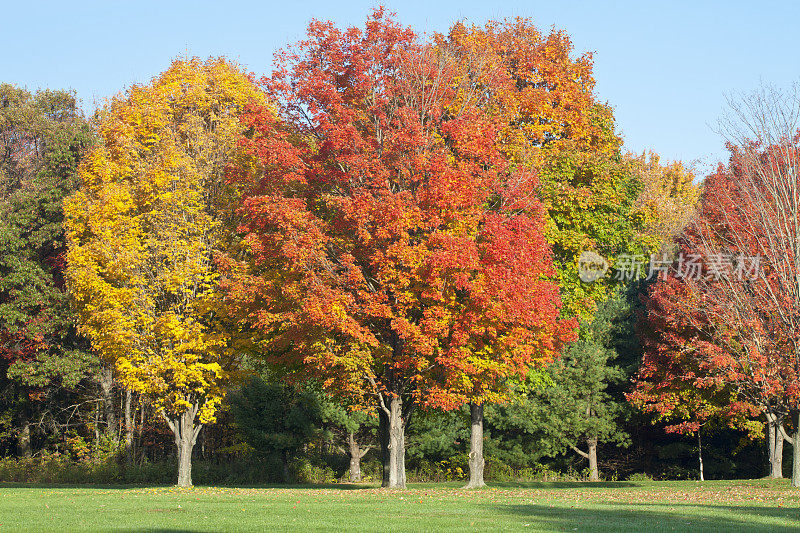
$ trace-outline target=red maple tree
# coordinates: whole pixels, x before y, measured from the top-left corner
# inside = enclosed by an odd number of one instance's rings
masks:
[[[733,107],[735,121],[728,122],[730,163],[707,178],[698,214],[680,241],[681,259],[691,259],[695,266],[682,265],[682,278],[659,283],[651,293],[666,309],[659,314],[685,326],[684,338],[672,341],[672,354],[663,362],[645,360],[645,372],[651,362],[663,381],[650,393],[683,379],[687,387],[711,386],[736,393],[733,401],[755,408],[767,418],[775,476],[778,444],[785,439],[794,445],[792,486],[800,486],[800,430],[790,437],[783,427],[784,418],[791,417],[796,426],[800,424],[800,263],[800,189],[798,131],[800,112],[796,96],[788,98],[772,90],[763,90]]]
[[[722,349],[710,333],[716,329],[704,323],[708,317],[702,304],[698,300],[694,285],[674,276],[677,272],[673,269],[670,276],[660,280],[650,287],[644,300],[645,310],[639,320],[639,334],[643,348],[643,359],[634,381],[634,389],[625,396],[633,404],[645,412],[652,413],[658,421],[666,422],[665,430],[669,433],[697,435],[700,479],[704,479],[701,431],[707,424],[723,424],[757,434],[762,425],[753,419],[760,413],[753,405],[739,396],[736,386],[724,378],[715,362]]]
[[[468,71],[482,64],[459,60],[449,50],[429,45],[377,8],[363,29],[338,30],[332,23],[311,22],[306,40],[278,55],[274,76],[261,80],[277,108],[250,111],[254,135],[247,142],[259,161],[258,173],[232,172],[245,191],[243,215],[249,261],[222,258],[227,270],[225,285],[233,310],[258,333],[269,359],[319,375],[329,389],[369,406],[376,401],[388,421],[388,487],[404,487],[405,426],[415,406],[456,407],[468,401],[502,400],[509,380],[551,360],[563,342],[571,338],[575,322],[558,320],[560,301],[547,242],[542,233],[545,212],[532,193],[536,176],[513,172],[497,148],[500,125],[485,112],[491,87],[471,81],[493,78]]]

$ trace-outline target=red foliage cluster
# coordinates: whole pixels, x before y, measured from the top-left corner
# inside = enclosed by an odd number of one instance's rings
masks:
[[[785,415],[800,405],[800,313],[800,275],[800,227],[790,209],[797,204],[798,179],[793,169],[797,168],[798,150],[796,141],[763,148],[756,143],[732,148],[730,164],[707,178],[698,215],[678,243],[682,257],[696,256],[702,260],[701,275],[661,280],[649,290],[645,355],[632,400],[664,416],[702,421],[716,414],[733,422],[760,413]]]
[[[255,135],[246,142],[259,163],[259,177],[233,176],[245,192],[243,229],[251,259],[245,263],[223,258],[228,273],[224,283],[231,304],[248,325],[258,331],[273,359],[300,366],[322,377],[330,389],[361,399],[367,394],[396,396],[411,393],[416,403],[452,408],[469,401],[490,401],[502,398],[508,380],[546,362],[572,337],[575,322],[558,320],[560,301],[548,245],[542,233],[545,212],[538,200],[518,191],[536,187],[535,175],[514,172],[497,147],[501,124],[486,110],[493,88],[473,81],[503,78],[473,74],[479,63],[453,50],[423,42],[378,9],[363,29],[339,30],[329,23],[312,22],[307,39],[277,56],[276,74],[261,81],[277,107],[252,110],[248,117]]]

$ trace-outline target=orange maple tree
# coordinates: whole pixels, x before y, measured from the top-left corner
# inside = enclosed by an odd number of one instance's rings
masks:
[[[530,18],[517,17],[500,21],[489,21],[484,26],[456,23],[445,36],[437,36],[436,40],[440,46],[450,47],[482,65],[482,82],[493,87],[494,102],[491,111],[503,124],[498,137],[498,147],[511,162],[529,168],[541,165],[547,156],[564,149],[590,145],[601,148],[602,129],[593,117],[596,104],[593,94],[594,81],[592,56],[589,52],[573,58],[573,47],[568,35],[563,30],[554,30],[544,35]]]
[[[485,111],[491,100],[476,81],[476,63],[462,62],[449,50],[429,45],[378,8],[362,29],[341,30],[329,23],[311,22],[306,40],[278,55],[274,75],[261,81],[278,109],[254,109],[250,114],[253,136],[243,141],[261,161],[261,174],[231,173],[246,193],[243,209],[248,258],[240,260],[230,256],[221,259],[228,273],[224,283],[230,304],[247,325],[259,333],[260,345],[271,360],[317,374],[328,388],[364,405],[377,404],[388,420],[388,486],[404,487],[405,426],[416,405],[455,408],[469,401],[503,400],[508,381],[552,360],[563,342],[571,338],[575,322],[558,320],[560,301],[548,245],[542,233],[545,212],[533,193],[536,176],[512,171],[498,147],[503,123]]]

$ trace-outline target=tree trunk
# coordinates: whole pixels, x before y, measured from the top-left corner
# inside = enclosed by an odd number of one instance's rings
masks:
[[[18,453],[20,457],[30,458],[32,454],[30,419],[25,415],[21,421],[20,430],[17,437],[17,443]]]
[[[780,428],[776,428],[775,432],[777,437],[774,448],[773,457],[771,464],[771,477],[778,479],[783,478],[783,469],[782,465],[784,441],[780,432]]]
[[[140,458],[140,464],[144,464],[146,457],[146,450],[144,446],[142,446],[142,441],[144,433],[144,425],[145,419],[146,405],[140,396],[140,419],[139,428],[137,433],[136,444],[136,448],[139,452]]]
[[[389,486],[389,416],[384,410],[382,406],[379,406],[379,421],[378,436],[380,447],[380,455],[382,478],[381,484],[384,488]]]
[[[128,464],[133,464],[134,460],[133,440],[134,434],[132,404],[132,391],[128,389],[125,395],[124,421],[125,427],[125,441],[126,459]]]
[[[100,411],[101,408],[99,402],[96,402],[94,412],[94,451],[95,457],[99,451],[100,429],[99,427]]]
[[[701,427],[700,427],[697,434],[698,442],[698,448],[699,470],[699,475],[700,481],[704,481],[704,470],[703,461],[702,448],[701,431]]]
[[[775,431],[775,422],[768,417],[767,416],[766,433],[768,464],[768,477],[773,478],[774,476],[774,460],[776,436]]]
[[[483,404],[470,403],[471,423],[471,431],[469,461],[470,476],[469,483],[464,487],[468,489],[485,487],[484,476],[484,468],[485,462],[483,450],[483,427],[484,419]]]
[[[202,428],[202,424],[194,425],[194,419],[199,409],[198,404],[195,404],[176,418],[170,418],[165,415],[164,416],[171,430],[173,431],[177,448],[178,468],[178,476],[177,485],[180,487],[192,487],[191,465],[192,451],[200,431]]]
[[[289,461],[288,452],[284,449],[281,454],[282,468],[282,474],[284,483],[290,483],[290,479],[291,475],[289,467]]]
[[[791,486],[796,488],[800,487],[800,410],[795,413],[795,431],[793,436],[792,471]]]
[[[775,479],[783,478],[782,467],[783,447],[784,439],[782,435],[780,426],[783,422],[782,417],[777,417],[767,416],[767,438],[769,465],[768,477]]]
[[[100,372],[99,382],[103,409],[103,413],[106,423],[106,428],[105,435],[117,441],[117,434],[118,428],[113,399],[113,371],[110,365],[103,365]]]
[[[597,442],[598,442],[596,437],[591,437],[593,438],[587,439],[588,449],[589,473],[589,481],[599,481],[599,473],[597,457]]]
[[[353,432],[348,432],[348,438],[350,461],[349,476],[351,482],[361,482],[362,476],[360,464],[363,457],[369,450],[369,447],[362,449],[361,448],[356,440]]]
[[[388,467],[389,471],[388,488],[398,488],[402,489],[406,488],[405,464],[405,424],[403,418],[403,406],[401,397],[398,395],[393,395],[390,400],[388,410],[389,425],[388,430],[389,435],[388,456]]]

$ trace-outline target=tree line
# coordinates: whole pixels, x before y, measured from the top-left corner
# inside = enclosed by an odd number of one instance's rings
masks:
[[[0,361],[3,371],[0,441],[7,456],[55,450],[82,458],[104,445],[123,448],[128,464],[165,452],[172,441],[180,486],[190,486],[196,448],[250,449],[272,458],[286,480],[294,457],[309,450],[349,456],[350,479],[361,480],[361,460],[373,446],[380,456],[382,485],[398,488],[406,485],[407,440],[412,461],[449,454],[460,439],[468,453],[469,487],[482,487],[487,456],[527,465],[528,457],[570,456],[587,463],[589,479],[600,479],[598,449],[624,450],[641,422],[700,439],[704,425],[759,441],[767,433],[773,476],[781,477],[782,444],[797,423],[794,346],[795,268],[796,229],[795,122],[749,124],[773,136],[755,138],[736,118],[779,117],[775,94],[763,94],[762,107],[740,107],[730,123],[732,159],[699,187],[685,165],[624,153],[611,106],[595,98],[591,54],[576,56],[565,32],[541,33],[529,19],[453,25],[446,34],[420,36],[378,7],[360,29],[313,20],[304,39],[276,54],[273,74],[258,79],[224,58],[175,60],[164,74],[113,97],[88,120],[69,91],[27,91],[7,84],[0,86]],[[686,255],[762,258],[762,270],[746,279],[702,261],[698,278],[675,275]],[[624,276],[624,261],[658,256],[668,265],[658,276]],[[582,280],[581,257],[589,250],[612,265],[608,275]]]

